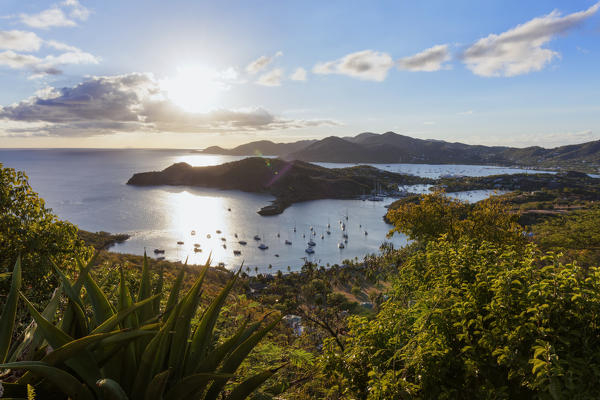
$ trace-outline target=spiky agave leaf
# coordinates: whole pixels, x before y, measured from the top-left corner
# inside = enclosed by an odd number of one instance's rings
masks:
[[[18,299],[22,281],[21,276],[21,258],[19,255],[18,257],[12,273],[11,285],[0,319],[0,361],[4,362],[7,358],[11,342],[16,316]]]

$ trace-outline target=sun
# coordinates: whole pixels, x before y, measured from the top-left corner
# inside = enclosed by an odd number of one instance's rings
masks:
[[[165,92],[167,96],[173,103],[187,112],[198,113],[208,112],[216,108],[221,94],[227,87],[221,74],[216,71],[206,67],[200,66],[186,66],[178,68],[175,76],[166,78],[160,81],[160,86]]]

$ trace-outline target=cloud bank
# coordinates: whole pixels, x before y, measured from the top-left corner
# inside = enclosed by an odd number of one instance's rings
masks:
[[[558,11],[554,11],[547,15],[536,18],[500,34],[492,34],[479,40],[466,49],[462,55],[463,61],[470,70],[477,75],[488,77],[514,76],[540,70],[555,58],[560,56],[558,52],[542,47],[558,35],[563,34],[580,25],[583,21],[597,12],[600,7],[600,3],[597,3],[586,10],[563,16]]]
[[[193,113],[187,112],[176,106],[167,98],[152,74],[132,73],[124,75],[92,77],[72,87],[48,88],[27,99],[16,104],[0,108],[0,120],[13,123],[20,123],[26,128],[16,128],[5,130],[5,135],[15,135],[28,136],[34,135],[82,137],[136,131],[155,131],[200,133],[219,132],[249,132],[279,130],[327,125],[339,125],[333,120],[296,120],[280,118],[260,107],[233,110],[221,109],[205,113]]]

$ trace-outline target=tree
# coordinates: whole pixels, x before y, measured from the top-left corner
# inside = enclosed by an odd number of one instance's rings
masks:
[[[78,229],[73,224],[59,220],[32,189],[25,174],[10,168],[5,168],[0,163],[0,272],[9,271],[18,255],[22,256],[24,288],[28,296],[34,303],[49,298],[55,285],[55,278],[49,273],[51,269],[51,261],[61,264],[65,264],[77,257],[87,257],[91,252],[77,236]],[[0,287],[0,293],[7,294],[8,287],[4,282]]]

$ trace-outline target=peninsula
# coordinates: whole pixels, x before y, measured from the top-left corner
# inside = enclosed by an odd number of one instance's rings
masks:
[[[321,199],[348,199],[372,193],[376,188],[389,192],[397,189],[398,185],[407,185],[425,183],[434,183],[431,179],[385,171],[369,166],[357,166],[345,168],[331,169],[300,161],[289,161],[257,157],[252,157],[215,166],[201,167],[193,167],[186,163],[176,163],[162,171],[135,173],[126,184],[140,186],[173,185],[177,186],[181,185],[236,190],[258,193],[267,193],[276,197],[273,202],[257,212],[262,215],[274,215],[282,212],[293,203]]]

